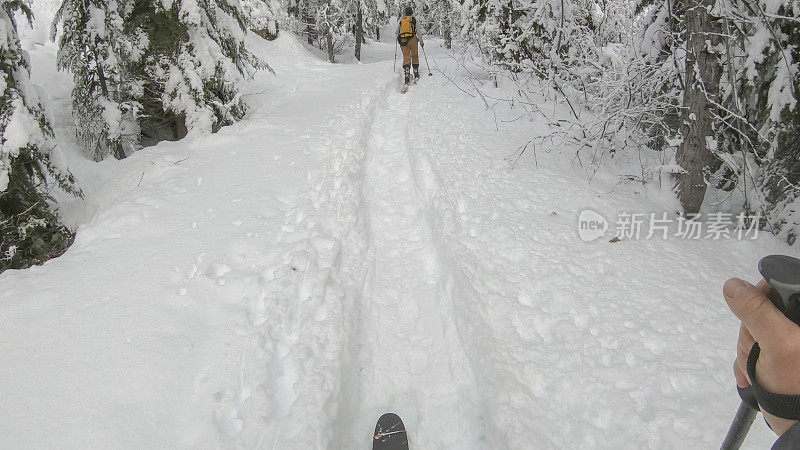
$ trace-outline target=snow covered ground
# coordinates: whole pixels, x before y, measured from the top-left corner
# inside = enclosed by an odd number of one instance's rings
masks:
[[[674,199],[653,185],[621,184],[612,163],[590,181],[567,149],[528,151],[512,169],[507,157],[530,139],[547,131],[546,123],[513,119],[516,113],[499,107],[493,112],[445,78],[467,85],[466,73],[432,40],[426,48],[436,70],[403,96],[392,68],[393,44],[372,43],[364,48],[366,64],[326,64],[287,34],[271,44],[253,37],[251,43],[277,71],[276,77],[262,72],[247,89],[251,111],[245,120],[214,135],[146,148],[123,161],[87,162],[76,156],[68,127],[68,77],[53,72],[53,46],[30,43],[35,79],[45,92],[62,144],[59,156],[82,182],[87,200],[63,202],[64,217],[78,228],[76,242],[63,257],[24,271],[0,274],[0,447],[241,448],[369,448],[375,420],[385,411],[395,411],[405,419],[412,448],[717,448],[738,404],[731,371],[738,325],[720,297],[722,282],[733,275],[755,280],[757,258],[773,253],[799,253],[763,233],[756,241],[646,239],[584,242],[576,231],[579,212],[590,207],[611,220],[619,213],[674,212]],[[772,443],[771,433],[759,419],[747,440],[749,448],[764,448]]]

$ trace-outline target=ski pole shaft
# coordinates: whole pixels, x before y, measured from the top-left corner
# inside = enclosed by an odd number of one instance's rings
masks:
[[[756,417],[757,411],[747,404],[746,402],[742,401],[732,422],[727,435],[721,447],[721,450],[739,450]]]
[[[422,48],[424,57],[425,57],[426,65],[428,69],[429,73],[429,76],[432,76],[432,71],[431,73],[430,68],[426,52],[423,44]]]
[[[794,323],[800,325],[800,260],[793,257],[781,255],[771,255],[761,259],[758,265],[759,271],[771,288],[769,299],[775,306],[779,310]],[[741,402],[721,449],[726,450],[736,450],[740,448],[758,412],[758,401],[752,386],[738,389]]]
[[[396,67],[397,53],[397,48],[398,44],[396,40],[395,52],[394,55],[393,72],[396,71]]]

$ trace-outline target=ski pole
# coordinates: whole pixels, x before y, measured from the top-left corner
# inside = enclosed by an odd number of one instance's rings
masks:
[[[398,44],[396,40],[395,52],[394,55],[393,72],[396,71],[396,67],[397,53],[397,48]]]
[[[429,76],[432,76],[432,72],[430,71],[430,67],[428,61],[428,59],[423,45],[422,47],[423,53],[425,57],[426,65],[429,71]]]
[[[747,402],[743,400],[739,407],[725,439],[721,447],[722,450],[739,450],[756,417],[758,410],[753,408]]]
[[[761,259],[758,264],[759,271],[771,288],[769,299],[786,317],[796,324],[800,325],[800,260],[793,257],[781,255],[771,255]],[[742,401],[732,422],[727,435],[721,447],[722,450],[739,450],[758,412],[758,403],[752,385],[745,388],[738,388],[739,394]],[[753,345],[755,351],[757,345]]]

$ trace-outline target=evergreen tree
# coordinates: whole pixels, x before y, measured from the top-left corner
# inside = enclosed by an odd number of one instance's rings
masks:
[[[542,74],[550,60],[551,51],[557,43],[558,32],[560,28],[560,20],[566,12],[564,6],[564,1],[554,0],[537,1],[525,0],[466,0],[463,6],[468,12],[470,25],[465,31],[472,34],[483,51],[497,64],[516,72],[525,71],[534,71]]]
[[[134,0],[126,21],[126,31],[135,47],[145,49],[140,61],[135,59],[132,71],[143,86],[141,102],[143,108],[142,127],[151,139],[180,138],[190,132],[215,132],[222,126],[231,124],[243,117],[246,108],[237,88],[246,76],[252,76],[256,69],[269,67],[246,48],[244,38],[247,28],[246,17],[239,2],[234,0],[165,0],[157,2],[146,0]]]
[[[377,30],[378,27],[386,23],[388,19],[388,10],[384,0],[351,0],[350,5],[350,11],[353,17],[354,21],[355,55],[356,59],[361,60],[361,44],[366,42],[366,34],[365,30]]]
[[[64,0],[54,23],[54,39],[57,24],[60,28],[58,65],[74,75],[73,110],[78,136],[92,158],[101,159],[110,154],[122,159],[140,145],[151,145],[165,139],[180,139],[190,132],[200,133],[215,132],[222,126],[231,124],[243,117],[246,108],[237,88],[245,77],[252,76],[255,70],[269,67],[245,47],[244,39],[249,21],[268,21],[275,3],[265,3],[266,9],[248,9],[237,0],[166,0],[155,2],[144,0]]]
[[[727,72],[723,110],[727,112],[720,119],[725,125],[719,137],[720,151],[733,156],[745,154],[753,157],[736,158],[740,166],[726,165],[726,182],[739,186],[744,195],[746,212],[764,215],[770,230],[782,233],[791,244],[800,232],[800,153],[796,150],[800,139],[800,124],[798,63],[800,59],[800,11],[795,1],[778,1],[734,0],[727,7],[728,14],[726,35],[731,36],[727,41]]]
[[[316,13],[324,4],[324,0],[287,0],[286,5],[288,16],[287,20],[292,28],[298,35],[305,36],[307,43],[311,46],[318,39]]]
[[[95,160],[102,160],[110,154],[120,160],[133,152],[138,145],[139,130],[137,120],[139,105],[132,96],[138,91],[136,84],[132,83],[123,63],[137,57],[129,51],[131,46],[123,30],[123,14],[116,0],[64,0],[56,15],[53,25],[53,39],[60,24],[61,26],[57,63],[59,68],[73,73],[74,86],[72,93],[74,117],[78,138],[84,144],[86,155]]]
[[[377,29],[380,25],[385,24],[388,18],[388,9],[384,0],[289,0],[287,8],[289,22],[296,33],[306,36],[309,45],[316,44],[319,48],[327,51],[329,62],[336,62],[336,55],[346,43],[350,42],[351,36],[355,45],[354,52],[356,59],[360,60],[361,54],[361,45],[366,42],[368,31]]]
[[[242,6],[245,14],[248,19],[249,28],[265,39],[272,40],[278,36],[279,18],[282,14],[282,8],[279,0],[242,0]]]
[[[683,0],[641,0],[635,2],[631,24],[630,64],[641,67],[640,75],[636,78],[644,85],[642,91],[648,94],[640,99],[653,114],[647,119],[640,122],[641,129],[648,137],[648,145],[655,150],[666,150],[673,146],[669,142],[676,142],[682,122],[681,107],[684,95],[685,29]]]
[[[453,28],[457,22],[456,9],[451,0],[432,0],[426,6],[426,15],[430,25],[428,33],[437,35],[442,37],[445,45],[448,49],[452,47],[453,33],[458,30]]]
[[[24,268],[61,254],[71,244],[72,233],[60,223],[51,203],[50,193],[52,179],[65,190],[76,195],[80,195],[70,174],[60,172],[50,160],[53,133],[30,81],[30,67],[19,41],[14,14],[20,12],[32,22],[32,14],[27,0],[0,0],[0,62],[0,271],[11,268]]]
[[[306,27],[309,44],[313,44],[315,38],[319,48],[326,50],[329,62],[336,63],[336,42],[348,35],[353,28],[354,19],[348,15],[347,9],[349,0],[298,0],[298,6],[297,10],[303,14],[300,18]]]

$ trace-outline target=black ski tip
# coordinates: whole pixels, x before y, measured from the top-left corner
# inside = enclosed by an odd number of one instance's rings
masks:
[[[396,413],[385,413],[379,419],[376,425],[373,437],[373,450],[408,450],[408,443],[407,434],[402,420]]]

